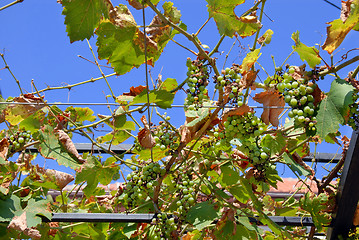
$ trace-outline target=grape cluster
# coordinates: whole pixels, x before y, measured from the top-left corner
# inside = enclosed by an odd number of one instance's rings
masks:
[[[153,131],[156,144],[161,150],[172,149],[176,149],[179,145],[179,138],[177,133],[170,125],[167,121],[169,121],[170,117],[169,116],[165,117],[166,121],[159,122],[159,126]]]
[[[354,103],[349,105],[350,113],[350,118],[348,120],[348,125],[354,129],[357,129],[357,125],[359,122],[359,105],[357,101],[359,96],[358,97],[358,92],[356,89],[353,94],[353,99]]]
[[[188,68],[187,77],[188,75],[187,82],[188,88],[187,92],[186,105],[189,105],[188,109],[192,110],[197,109],[202,106],[202,105],[205,100],[209,100],[208,94],[208,90],[206,88],[209,82],[208,79],[209,77],[208,68],[203,61],[196,60],[192,61],[188,57],[186,64]]]
[[[185,217],[189,209],[195,204],[196,200],[196,194],[193,188],[194,184],[195,184],[193,180],[191,180],[186,172],[182,166],[178,168],[178,175],[176,180],[175,178],[175,180],[177,184],[176,186],[179,192],[177,197],[178,199],[176,203],[177,210],[179,214],[180,217],[181,215]]]
[[[134,171],[130,173],[127,177],[128,182],[124,191],[121,196],[124,202],[124,206],[130,208],[143,201],[147,198],[147,196],[153,192],[153,187],[157,184],[156,180],[160,175],[164,174],[164,169],[162,169],[159,163],[152,162],[140,169],[134,169]]]
[[[228,95],[229,101],[228,103],[233,105],[242,106],[243,104],[243,95],[242,91],[241,78],[240,74],[237,73],[235,66],[231,67],[233,68],[227,68],[221,72],[224,74],[216,77],[214,80],[215,84],[216,82],[215,88],[218,89],[225,87],[225,91]]]
[[[9,145],[10,143],[9,150],[8,149],[10,155],[18,151],[22,148],[24,147],[24,145],[28,143],[31,139],[31,132],[29,131],[17,131],[9,136],[8,139]]]
[[[303,78],[296,80],[291,76],[295,71],[294,67],[289,67],[288,73],[283,73],[283,81],[277,84],[278,91],[282,93],[285,101],[292,109],[288,114],[289,118],[294,118],[295,125],[304,127],[310,131],[315,131],[316,117],[315,118],[316,110],[314,103],[314,98],[312,94],[316,86],[316,84],[309,81]]]
[[[255,116],[253,112],[248,112],[242,115],[236,115],[228,117],[224,123],[223,123],[225,131],[218,134],[219,137],[222,138],[224,137],[228,139],[238,138],[243,139],[251,138],[256,137],[262,134],[266,129],[266,124],[262,122],[262,120],[256,116]],[[215,132],[215,136],[217,135]]]
[[[175,219],[173,216],[165,214],[166,213],[160,213],[156,215],[156,217],[152,220],[153,230],[154,231],[150,231],[150,234],[149,239],[154,240],[158,240],[173,239],[175,238],[172,233],[177,229]]]

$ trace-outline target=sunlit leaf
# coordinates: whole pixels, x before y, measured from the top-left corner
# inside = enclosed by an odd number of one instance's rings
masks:
[[[253,35],[261,26],[261,23],[258,21],[256,16],[248,15],[250,16],[239,17],[235,14],[234,9],[239,5],[245,2],[244,0],[232,0],[228,1],[218,0],[207,0],[208,5],[207,6],[210,17],[213,17],[217,25],[218,30],[221,35],[223,34],[232,38],[236,32],[240,37],[245,37]]]
[[[192,224],[193,224],[196,229],[200,230],[204,228],[213,222],[218,216],[218,211],[215,209],[214,204],[210,203],[206,201],[206,202],[197,203],[196,205],[190,208],[187,214],[186,220]]]
[[[93,36],[94,30],[99,23],[102,17],[108,17],[108,9],[106,5],[107,1],[103,0],[62,0],[63,10],[63,15],[65,15],[65,23],[67,32],[71,42],[80,40],[89,39]]]
[[[295,42],[295,46],[293,46],[293,48],[299,55],[301,59],[301,60],[306,61],[311,68],[313,68],[321,62],[321,58],[319,56],[319,51],[314,47],[309,47],[304,44],[300,42],[299,37],[299,31],[296,32],[292,34],[292,38]]]

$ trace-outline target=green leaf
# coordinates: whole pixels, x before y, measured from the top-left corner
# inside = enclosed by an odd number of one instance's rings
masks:
[[[244,186],[234,186],[229,188],[228,189],[228,190],[236,199],[242,203],[247,203],[250,198],[249,197],[249,196],[243,187]]]
[[[117,145],[123,142],[128,139],[128,138],[132,136],[127,132],[123,130],[115,130],[110,133],[106,134],[105,136],[101,136],[97,138],[97,141],[100,143],[110,143],[114,145]]]
[[[200,230],[204,228],[213,222],[219,216],[218,212],[215,208],[214,204],[210,203],[206,201],[206,202],[197,203],[197,204],[190,208],[187,214],[186,220],[192,224],[193,224],[196,229]]]
[[[159,89],[159,90],[163,90],[170,91],[174,89],[178,86],[178,84],[176,80],[176,79],[171,78],[167,78],[164,82],[163,81]]]
[[[38,216],[40,215],[45,217],[51,220],[52,216],[52,214],[48,209],[48,205],[51,201],[49,199],[37,198],[32,198],[28,201],[27,206],[24,210],[26,213],[26,219],[27,225],[29,228],[34,227],[42,222],[42,219]]]
[[[67,32],[71,42],[80,40],[89,39],[93,36],[94,30],[98,25],[102,17],[108,18],[108,10],[106,5],[106,1],[102,0],[61,0],[62,4],[64,8],[62,14],[65,15],[65,23]]]
[[[327,51],[330,54],[336,49],[338,48],[345,38],[346,36],[352,29],[357,30],[359,29],[359,0],[353,0],[350,11],[349,16],[343,21],[345,19],[337,19],[333,21],[328,23],[329,25],[327,28],[327,38],[325,42],[322,47],[322,49]]]
[[[15,195],[11,195],[10,198],[8,198],[4,200],[0,199],[0,222],[6,222],[11,221],[14,216],[18,216],[21,215],[22,211],[21,205],[20,198]]]
[[[170,108],[173,102],[174,96],[175,94],[168,92],[170,91],[162,90],[151,90],[149,94],[149,103],[154,103],[161,108],[165,109]],[[137,104],[142,103],[146,103],[148,102],[147,93],[146,91],[142,91],[139,95],[137,95],[129,105]]]
[[[43,121],[44,121],[46,115],[45,112],[41,111],[37,111],[37,112],[33,114],[27,118],[22,121],[19,125],[20,130],[22,128],[23,128],[32,132],[33,133],[39,130]]]
[[[161,150],[160,147],[156,146],[155,145],[152,149],[153,160],[156,161],[158,161],[165,157],[166,157],[167,153],[166,155],[167,150]],[[139,151],[135,149],[134,148],[133,153],[139,154],[139,159],[146,161],[149,159],[151,159],[151,149],[143,149],[140,151]]]
[[[339,124],[345,124],[346,119],[349,115],[349,105],[353,103],[353,94],[354,88],[352,85],[341,79],[337,79],[332,82],[330,91],[325,98],[321,102],[317,114],[317,132],[320,139],[324,139],[329,133],[333,133],[337,132],[339,128]]]
[[[76,118],[76,122],[80,122],[82,123],[84,121],[88,121],[92,122],[96,120],[96,117],[92,114],[94,114],[94,111],[91,109],[87,107],[86,108],[76,107],[73,109],[75,110],[77,114]]]
[[[88,156],[86,162],[83,166],[80,171],[77,172],[75,182],[77,184],[86,180],[87,184],[83,191],[87,197],[91,196],[95,190],[99,182],[100,184],[106,185],[110,183],[119,171],[120,167],[115,163],[113,159],[111,159],[105,162],[103,167],[101,163],[95,156]]]
[[[234,170],[231,166],[227,164],[228,165],[223,165],[221,168],[221,182],[228,186],[230,186],[236,184],[239,180],[239,173]]]
[[[131,239],[131,235],[135,233],[137,230],[137,228],[138,224],[136,223],[128,223],[128,225],[127,223],[123,229],[123,231],[125,235],[128,239]]]
[[[312,69],[313,68],[321,62],[321,58],[319,56],[319,51],[314,47],[309,47],[304,44],[300,42],[299,37],[299,31],[296,32],[292,34],[292,38],[295,42],[295,46],[293,46],[293,48],[299,55],[302,61],[306,61],[309,65]]]
[[[277,155],[275,154],[281,153],[284,149],[287,143],[286,138],[279,132],[274,136],[268,134],[262,139],[262,143],[261,141],[263,147],[268,147],[266,148],[270,149],[270,155],[271,157]]]
[[[110,20],[103,20],[100,24],[96,31],[98,37],[96,45],[98,46],[98,55],[100,59],[107,59],[111,64],[117,74],[121,75],[130,71],[134,67],[138,67],[145,62],[145,58],[144,53],[139,46],[134,42],[137,37],[137,25],[131,13],[125,5],[121,5],[117,8],[118,18],[115,26]]]
[[[286,163],[292,171],[297,173],[301,176],[306,176],[311,175],[311,173],[310,171],[306,169],[302,166],[294,161],[292,157],[287,153],[284,153],[283,156],[283,158]]]
[[[51,126],[47,125],[46,124],[39,132],[39,136],[38,140],[40,141],[39,147],[39,151],[44,158],[57,160],[58,164],[75,169],[79,168],[81,165],[78,161],[76,157],[69,154],[60,142],[54,132],[54,130]]]
[[[206,0],[208,4],[207,6],[210,17],[213,17],[217,25],[220,34],[223,35],[223,34],[232,38],[236,32],[239,36],[244,37],[250,36],[254,34],[261,26],[256,17],[252,16],[239,17],[235,14],[234,9],[239,5],[245,2],[245,0],[230,0],[226,1],[220,0]]]

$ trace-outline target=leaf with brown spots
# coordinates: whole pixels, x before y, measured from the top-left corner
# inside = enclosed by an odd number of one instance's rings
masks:
[[[27,225],[27,216],[26,212],[24,212],[19,216],[14,216],[9,225],[8,228],[14,229],[24,233],[26,235],[32,238],[33,239],[39,239],[41,238],[41,234],[40,233],[37,229],[29,228]]]
[[[260,103],[262,103],[264,108],[261,117],[264,123],[269,124],[270,122],[273,126],[277,127],[279,125],[279,121],[278,117],[282,112],[285,105],[285,102],[283,98],[279,93],[279,92],[272,90],[267,90],[267,91],[259,93],[256,94],[253,99],[254,100]],[[277,108],[270,108],[272,107],[279,107]]]
[[[130,5],[136,9],[138,10],[143,9],[143,5],[137,0],[127,0],[129,4]],[[148,5],[144,6],[147,7],[147,6]]]

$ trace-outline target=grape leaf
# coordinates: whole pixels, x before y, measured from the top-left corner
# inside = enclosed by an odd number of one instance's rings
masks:
[[[4,199],[6,200],[0,199],[0,222],[4,222],[9,221],[15,216],[17,216],[21,215],[22,210],[20,200],[20,198],[15,195],[11,195],[10,198]]]
[[[132,136],[127,132],[123,130],[115,130],[109,133],[104,136],[101,136],[97,138],[97,141],[100,143],[110,143],[114,145],[117,145],[123,142],[128,139],[128,138]]]
[[[291,156],[287,153],[284,153],[283,156],[283,158],[286,163],[292,171],[297,173],[301,176],[307,176],[312,174],[311,171],[310,171],[306,169],[301,165],[295,162]]]
[[[162,90],[158,90],[154,89],[156,90],[151,90],[149,93],[149,103],[154,103],[161,108],[165,109],[170,108],[173,102],[174,96],[174,94],[169,92],[170,91]],[[146,103],[148,102],[147,93],[146,91],[142,91],[140,94],[135,97],[129,105],[137,104],[142,103]]]
[[[71,43],[79,40],[90,39],[93,35],[95,29],[99,23],[102,17],[108,18],[109,11],[105,3],[109,1],[101,0],[61,0],[62,4],[64,8],[62,14],[65,15],[65,20],[66,30],[70,39]]]
[[[107,160],[103,166],[100,161],[94,156],[88,156],[87,161],[77,173],[75,181],[76,184],[83,182],[83,181],[87,181],[87,185],[83,190],[86,196],[91,196],[99,183],[106,185],[110,183],[115,175],[119,172],[120,167],[114,163],[115,159],[110,159],[108,162]]]
[[[330,90],[326,97],[321,101],[317,115],[317,132],[320,139],[324,139],[329,133],[335,133],[339,128],[339,124],[344,124],[345,120],[349,113],[349,105],[353,103],[353,92],[354,88],[352,85],[341,79],[337,79],[332,82]]]
[[[50,204],[50,200],[38,197],[36,198],[31,198],[28,202],[27,206],[24,210],[26,213],[26,217],[27,227],[32,228],[30,227],[34,227],[42,222],[40,217],[39,215],[43,216],[50,220],[51,220],[52,216],[52,214],[48,209],[48,204]]]
[[[54,130],[51,126],[47,125],[43,127],[42,127],[40,131],[39,132],[39,136],[38,140],[40,141],[39,147],[39,151],[44,158],[51,159],[56,159],[59,164],[74,169],[76,169],[81,166],[76,157],[69,154],[60,142],[56,135],[54,134]]]
[[[260,49],[256,49],[256,50],[249,52],[243,60],[241,65],[240,67],[242,72],[240,73],[244,74],[250,71],[255,62],[257,61],[261,54],[260,53]]]
[[[159,90],[163,90],[170,91],[174,89],[178,86],[178,84],[176,80],[177,79],[170,78],[168,78],[160,85]]]
[[[273,32],[274,34],[273,30],[269,29],[259,38],[258,38],[257,42],[261,45],[264,46],[270,43],[272,38]]]
[[[278,116],[282,113],[283,109],[284,108],[269,108],[272,107],[284,107],[285,103],[284,99],[278,91],[268,90],[267,91],[255,94],[253,100],[258,101],[256,102],[262,103],[264,108],[261,117],[264,123],[268,125],[270,122],[273,126],[277,127],[279,125],[279,121]]]
[[[173,6],[173,2],[165,2],[162,7],[163,7],[164,11],[164,15],[172,22],[176,24],[178,24],[180,22],[181,14],[179,10],[175,7]]]
[[[251,36],[261,27],[261,23],[258,21],[256,16],[248,15],[250,16],[239,17],[235,14],[234,9],[239,5],[245,2],[245,0],[229,0],[225,1],[221,0],[206,0],[208,4],[207,6],[210,17],[213,17],[217,25],[220,34],[223,35],[223,34],[232,38],[236,32],[239,36],[244,37]]]
[[[25,94],[19,97],[15,97],[12,102],[19,103],[26,103],[26,105],[14,104],[6,106],[8,107],[4,110],[5,112],[5,119],[12,125],[16,125],[30,116],[40,109],[44,107],[42,103],[42,99],[38,98],[40,97],[35,97],[31,94]]]
[[[313,68],[321,62],[321,58],[319,56],[319,51],[314,47],[309,47],[304,44],[300,42],[299,37],[299,31],[296,32],[292,34],[292,39],[294,40],[295,44],[292,48],[299,54],[300,58],[302,61],[306,61],[311,68]]]
[[[232,168],[228,165],[225,165],[221,167],[221,182],[228,186],[236,184],[239,180],[239,173],[237,172]]]
[[[348,13],[344,18],[343,16],[339,19],[334,20],[328,23],[329,25],[327,28],[327,37],[325,42],[322,46],[322,49],[327,51],[330,54],[336,49],[338,48],[345,38],[346,36],[353,28],[358,29],[359,19],[359,0],[353,0],[351,1],[346,1],[352,3],[347,5],[349,8]],[[343,8],[342,11],[343,14]]]
[[[215,208],[214,204],[210,203],[206,201],[206,202],[197,203],[197,204],[190,208],[187,214],[186,220],[192,224],[193,224],[196,229],[200,230],[204,228],[213,222],[218,216],[218,212]]]

